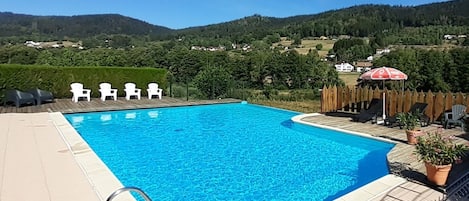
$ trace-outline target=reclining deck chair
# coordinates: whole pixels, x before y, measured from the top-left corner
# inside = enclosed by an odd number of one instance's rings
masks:
[[[125,88],[124,90],[126,94],[126,99],[129,100],[130,100],[132,96],[136,96],[139,101],[141,98],[141,89],[137,88],[135,83],[125,83]]]
[[[446,112],[445,115],[445,123],[444,127],[447,128],[448,128],[452,125],[450,124],[457,124],[461,125],[462,130],[464,131],[464,119],[463,119],[466,115],[466,111],[467,107],[463,105],[457,104],[459,105],[453,105],[452,108],[451,112]]]
[[[367,109],[365,110],[360,111],[360,113],[355,115],[352,117],[352,121],[365,123],[366,122],[372,120],[375,122],[377,121],[377,117],[381,115],[382,115],[383,109],[383,104],[382,106],[383,100],[381,99],[377,99],[375,98],[371,100],[369,105]]]
[[[425,127],[423,126],[428,126],[430,122],[430,118],[426,115],[425,114],[425,109],[426,109],[428,105],[427,103],[415,102],[411,107],[408,112],[413,114],[417,114],[419,116],[419,120],[420,126]],[[403,128],[403,124],[401,123],[397,117],[397,115],[393,115],[395,116],[390,116],[385,119],[383,124],[389,127],[392,127],[397,124],[401,129]]]
[[[8,102],[13,102],[17,108],[21,106],[23,104],[30,104],[34,105],[35,101],[34,96],[31,94],[26,92],[18,91],[20,90],[10,89],[12,90],[7,90],[6,93],[4,104],[4,106],[6,106]]]
[[[87,98],[87,101],[90,101],[90,97],[91,91],[90,89],[84,89],[82,83],[73,83],[69,86],[71,86],[71,91],[73,95],[72,96],[72,101],[77,102],[78,102],[79,98]]]
[[[115,102],[117,99],[117,89],[113,89],[110,83],[100,83],[99,87],[100,87],[99,91],[101,92],[101,100],[104,101],[106,100],[106,97],[112,97]]]
[[[54,100],[53,94],[51,92],[39,89],[40,88],[37,88],[29,90],[27,92],[32,94],[34,97],[36,101],[36,105],[40,105],[45,101],[49,102],[53,102]]]
[[[160,89],[157,83],[150,83],[149,82],[147,91],[148,93],[148,99],[151,99],[154,95],[158,96],[159,99],[163,98],[162,97],[162,89]]]

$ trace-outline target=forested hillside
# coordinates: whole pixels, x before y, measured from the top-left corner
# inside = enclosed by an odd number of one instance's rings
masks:
[[[164,35],[173,31],[168,28],[154,25],[135,19],[116,14],[88,15],[70,16],[72,17],[60,16],[37,16],[20,14],[16,14],[8,12],[0,12],[0,37],[30,37],[29,41],[38,38],[35,40],[78,40],[103,34],[107,35],[116,34],[120,34],[132,36],[155,35]]]
[[[247,37],[252,37],[257,39],[261,39],[269,34],[278,33],[285,36],[290,36],[298,34],[302,37],[313,37],[337,35],[347,35],[361,37],[372,36],[386,32],[397,32],[402,29],[408,27],[440,26],[465,26],[469,25],[469,1],[465,0],[459,0],[441,3],[437,3],[414,7],[410,7],[379,5],[363,5],[339,10],[335,10],[315,15],[310,15],[296,16],[285,18],[275,18],[256,15],[233,21],[214,25],[177,30],[180,34],[204,36],[207,37],[228,37],[240,40]]]
[[[469,25],[469,0],[456,0],[447,2],[410,7],[379,5],[363,5],[311,15],[294,16],[286,18],[278,18],[256,15],[224,23],[176,30],[172,30],[168,28],[151,24],[135,19],[115,14],[87,15],[66,17],[62,16],[37,16],[0,12],[0,37],[40,36],[57,40],[71,39],[80,40],[84,38],[105,34],[120,34],[136,36],[151,36],[156,40],[167,39],[167,35],[203,38],[224,38],[231,41],[246,42],[262,39],[268,35],[277,34],[284,36],[298,35],[302,38],[307,37],[329,36],[334,35],[347,35],[361,37],[367,37],[385,33],[396,33],[407,27],[442,26],[456,27]]]

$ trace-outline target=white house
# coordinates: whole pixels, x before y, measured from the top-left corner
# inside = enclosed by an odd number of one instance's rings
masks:
[[[384,48],[386,49],[378,49],[376,50],[376,54],[380,55],[390,53],[391,50],[388,48]]]
[[[352,72],[354,70],[354,66],[348,63],[343,63],[339,64],[336,64],[335,67],[338,72]]]
[[[444,34],[444,39],[447,40],[453,40],[451,39],[455,38],[457,37],[454,35],[446,34],[445,36]]]
[[[30,41],[26,41],[25,44],[26,46],[31,47],[36,47],[41,45],[41,43],[39,42]]]
[[[372,69],[369,67],[356,67],[356,72],[366,72],[370,70]]]

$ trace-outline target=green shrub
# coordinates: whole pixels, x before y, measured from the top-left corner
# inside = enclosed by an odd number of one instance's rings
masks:
[[[189,86],[188,90],[186,84],[182,83],[172,83],[171,89],[172,97],[186,99],[202,99],[203,97],[203,96],[200,91],[191,84],[189,84]]]
[[[167,72],[165,69],[149,68],[112,67],[59,67],[31,65],[0,65],[0,99],[3,100],[5,90],[10,89],[27,90],[35,87],[53,92],[55,98],[70,98],[72,94],[70,92],[70,83],[77,82],[83,83],[84,87],[92,90],[92,97],[99,97],[99,83],[104,82],[108,82],[112,84],[113,88],[117,88],[119,97],[126,95],[123,89],[126,82],[135,82],[138,88],[146,89],[149,82],[157,82],[164,90],[167,86],[166,76]],[[142,96],[146,95],[146,90],[142,90]]]
[[[315,50],[319,50],[317,51],[322,50],[323,46],[320,42],[319,44],[317,44],[315,48],[317,49]]]
[[[230,86],[231,79],[231,75],[224,69],[220,67],[207,67],[198,73],[194,80],[195,85],[204,96],[210,99],[221,98],[225,97],[227,93]]]
[[[232,98],[243,100],[247,100],[249,98],[254,95],[250,89],[240,89],[232,88],[227,95]]]
[[[267,84],[264,88],[264,90],[262,91],[266,99],[271,99],[275,96],[278,95],[278,90],[274,89],[272,86],[268,85]]]

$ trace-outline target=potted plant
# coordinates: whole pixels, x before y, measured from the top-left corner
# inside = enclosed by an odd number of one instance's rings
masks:
[[[417,129],[416,129],[419,124],[419,116],[420,115],[409,112],[405,112],[407,113],[399,113],[397,114],[397,118],[400,124],[406,131],[408,144],[412,144],[412,145],[417,143],[417,137],[422,134],[421,130]]]
[[[467,145],[460,144],[456,144],[452,142],[452,137],[444,137],[437,132],[431,133],[425,136],[419,136],[416,146],[415,154],[418,156],[419,160],[425,162],[425,165],[427,173],[427,179],[433,183],[439,186],[445,185],[449,172],[454,162],[460,162],[462,157],[467,153],[465,153],[468,149]]]

